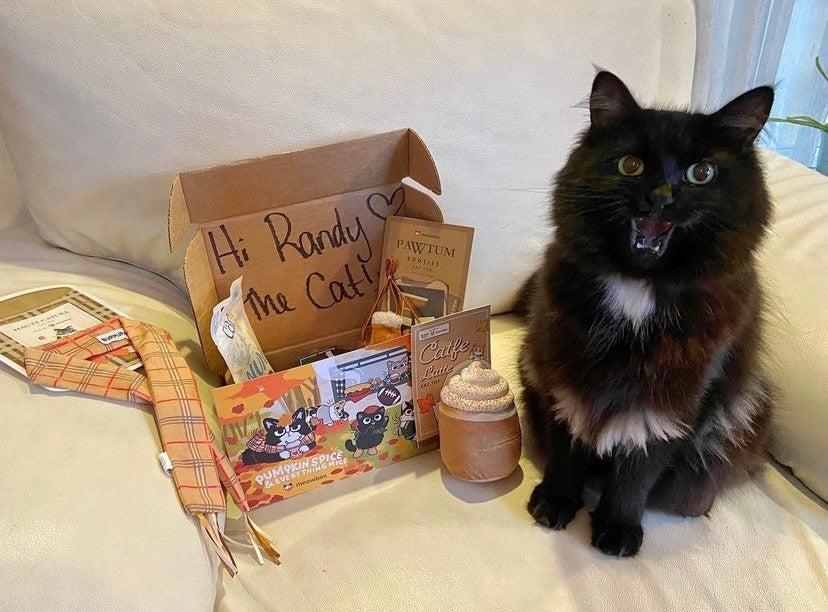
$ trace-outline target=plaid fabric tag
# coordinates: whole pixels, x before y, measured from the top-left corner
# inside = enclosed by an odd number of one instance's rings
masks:
[[[163,447],[173,466],[172,475],[179,497],[186,511],[195,517],[205,542],[209,544],[232,576],[239,570],[225,543],[231,540],[219,530],[216,514],[225,510],[225,489],[244,513],[245,530],[261,564],[263,551],[276,565],[280,564],[280,556],[271,539],[249,516],[250,509],[239,480],[227,456],[217,444],[206,422],[194,376],[167,331],[152,325],[124,318],[114,318],[94,327],[51,344],[35,348],[27,347],[22,358],[30,380],[38,384],[155,406],[156,421]],[[145,375],[101,360],[100,356],[114,350],[131,346],[141,358]],[[122,328],[127,338],[120,339],[112,333]]]
[[[23,364],[31,381],[44,386],[67,389],[110,398],[151,405],[153,401],[146,377],[133,371],[99,360],[98,356],[130,344],[128,338],[104,345],[97,337],[121,327],[116,318],[74,335],[40,347],[25,347],[23,353]]]
[[[182,503],[190,514],[221,512],[225,510],[224,483],[243,510],[247,507],[242,490],[226,456],[218,447],[207,425],[193,374],[166,331],[158,327],[124,318],[108,320],[97,326],[51,344],[24,350],[24,364],[31,380],[39,384],[140,403],[154,405],[159,434],[165,451],[173,464],[172,475]],[[95,362],[95,356],[130,344],[135,348],[144,365],[144,375],[104,362]],[[125,331],[127,338],[105,345],[97,338],[120,328]]]
[[[190,514],[224,511],[225,500],[214,457],[213,440],[204,415],[194,376],[186,362],[176,348],[167,331],[154,326],[126,319],[120,319],[123,328],[141,358],[155,408],[155,416],[163,446],[173,465],[172,474],[182,502]]]

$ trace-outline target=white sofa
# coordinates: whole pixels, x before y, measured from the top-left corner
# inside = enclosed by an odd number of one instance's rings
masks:
[[[545,185],[584,117],[571,106],[586,94],[592,61],[620,71],[645,98],[686,98],[689,90],[693,23],[690,2],[634,1],[623,6],[597,1],[589,12],[530,5],[512,10],[399,5],[322,7],[311,2],[225,7],[221,4],[93,2],[46,8],[18,1],[0,8],[0,130],[9,153],[0,152],[0,295],[40,285],[70,283],[93,292],[134,317],[167,327],[197,373],[204,393],[215,381],[205,369],[186,297],[173,281],[179,260],[163,251],[165,195],[174,171],[406,125],[415,126],[432,148],[445,185],[441,205],[449,221],[478,226],[470,301],[504,308],[544,241]],[[777,214],[763,261],[773,304],[768,333],[772,369],[782,392],[774,427],[776,460],[770,460],[755,481],[721,496],[708,519],[682,519],[652,512],[645,516],[646,543],[636,559],[607,558],[589,546],[588,517],[582,512],[563,533],[535,526],[523,507],[541,471],[528,444],[519,471],[503,482],[467,485],[448,477],[434,453],[255,511],[255,517],[277,540],[285,562],[278,568],[238,551],[241,575],[231,580],[211,561],[156,459],[160,446],[151,413],[131,405],[37,389],[9,370],[0,370],[0,411],[5,427],[0,452],[0,609],[282,610],[363,609],[373,610],[634,609],[820,610],[827,605],[828,515],[828,461],[824,452],[828,406],[828,287],[823,280],[828,257],[828,179],[769,152],[763,155]],[[512,315],[493,320],[493,364],[517,386],[515,363],[523,328]],[[384,105],[359,97],[369,81],[403,90]],[[323,65],[314,75],[297,47]],[[278,95],[279,113],[268,109],[267,91]],[[155,272],[101,256],[137,262]],[[273,66],[281,66],[279,75],[262,76]]]

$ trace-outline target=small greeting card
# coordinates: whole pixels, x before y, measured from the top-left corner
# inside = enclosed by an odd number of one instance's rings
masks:
[[[460,363],[475,358],[490,362],[490,305],[442,317],[440,319],[412,326],[411,332],[414,415],[418,443],[438,435],[436,406],[439,401],[441,389],[448,374]]]
[[[26,347],[36,347],[54,342],[77,332],[97,326],[109,319],[123,316],[123,313],[94,296],[69,285],[39,287],[0,297],[0,361],[26,376],[23,355]],[[116,348],[90,359],[94,361],[107,361],[115,365],[133,370],[140,368],[142,364],[134,349],[130,346]],[[119,329],[97,337],[103,344],[110,345],[123,338],[124,332]]]
[[[390,216],[386,223],[382,262],[393,256],[398,261],[395,276],[400,289],[422,318],[436,318],[462,310],[468,273],[474,232],[473,228],[395,216]]]
[[[277,501],[397,462],[434,448],[437,444],[417,445],[411,389],[410,335],[395,339],[272,374],[212,390],[226,449],[252,508]]]

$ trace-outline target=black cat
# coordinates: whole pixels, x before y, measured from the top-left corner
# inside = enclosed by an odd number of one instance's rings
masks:
[[[415,424],[413,402],[409,401],[403,404],[401,408],[398,424],[394,431],[394,434],[408,440],[414,439],[416,435],[416,428]]]
[[[769,116],[774,90],[764,86],[745,93],[711,115],[641,108],[620,79],[604,71],[595,77],[590,98],[590,122],[557,178],[552,209],[555,233],[543,263],[521,295],[529,324],[520,362],[526,408],[540,445],[549,457],[543,480],[533,491],[527,508],[539,524],[562,530],[581,506],[585,477],[594,470],[604,481],[600,501],[592,516],[592,544],[609,555],[636,555],[642,542],[641,518],[646,505],[687,516],[707,513],[721,488],[750,474],[762,461],[772,397],[758,362],[762,294],[756,273],[755,252],[765,234],[771,207],[753,143]]]
[[[366,450],[369,455],[376,455],[378,445],[382,442],[389,418],[385,413],[384,407],[374,405],[368,407],[363,411],[357,413],[355,421],[350,424],[355,433],[353,440],[349,439],[345,442],[346,449],[353,453],[355,458],[361,457]]]
[[[244,465],[276,462],[288,459],[300,457],[317,445],[313,426],[308,413],[303,407],[293,413],[291,425],[285,427],[279,426],[277,419],[265,418],[262,423],[266,434],[257,433],[247,442],[247,447],[243,452],[241,458]]]

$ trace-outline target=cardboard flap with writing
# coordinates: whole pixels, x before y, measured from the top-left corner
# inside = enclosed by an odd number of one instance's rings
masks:
[[[436,168],[422,140],[411,130],[406,129],[343,143],[232,164],[178,175],[171,191],[169,215],[169,239],[173,249],[193,223],[199,230],[187,249],[184,265],[185,278],[208,365],[218,374],[227,369],[210,337],[209,326],[213,306],[229,294],[229,284],[243,274],[246,310],[262,347],[276,370],[292,366],[300,356],[332,346],[348,349],[357,347],[361,327],[379,288],[383,231],[386,217],[397,214],[441,222],[442,215],[429,191],[401,182],[408,177],[439,194],[440,184]]]
[[[171,194],[168,223],[170,248],[174,250],[192,222],[198,224],[224,218],[272,209],[336,194],[399,181],[408,176],[435,194],[441,194],[441,184],[433,158],[420,137],[410,128],[330,145],[237,162],[213,168],[182,173],[175,178]]]

